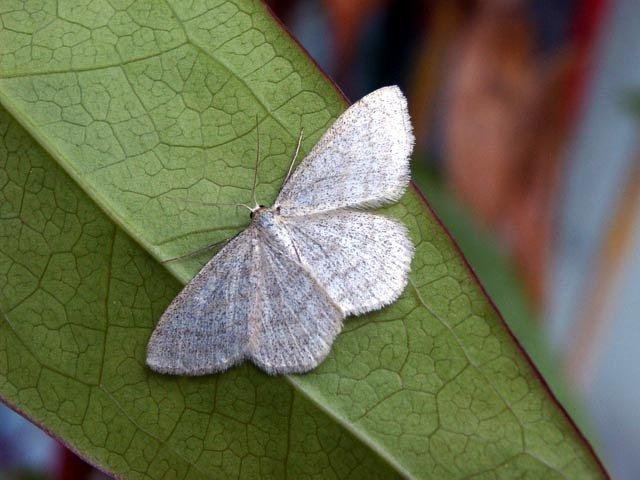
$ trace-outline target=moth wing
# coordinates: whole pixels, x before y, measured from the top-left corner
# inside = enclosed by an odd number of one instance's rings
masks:
[[[404,191],[410,178],[409,159],[413,146],[414,140],[405,97],[396,85],[376,90],[349,107],[324,134],[300,164],[283,187],[276,201],[283,214],[296,215],[327,211],[345,207],[375,206],[398,199]]]
[[[201,375],[224,370],[248,358],[270,374],[282,374],[308,371],[318,365],[329,352],[334,339],[341,329],[343,314],[309,273],[290,256],[274,247],[270,238],[253,227],[249,227],[227,245],[192,279],[172,302],[160,319],[149,341],[147,351],[147,363],[152,369],[162,373],[189,375]]]
[[[329,296],[346,314],[359,314],[380,308],[395,301],[405,288],[414,249],[405,226],[391,219],[380,215],[361,211],[338,210],[332,212],[301,217],[296,216],[283,219],[302,263],[312,272]]]
[[[334,303],[314,277],[295,259],[272,244],[266,234],[259,245],[260,251],[260,276],[259,287],[260,315],[250,330],[250,355],[253,362],[268,373],[275,374],[301,373],[315,368],[328,354],[336,335],[340,332],[344,315],[340,308]]]
[[[147,350],[147,363],[150,368],[162,373],[189,375],[201,375],[224,370],[245,359],[248,338],[247,325],[255,307],[254,296],[257,286],[257,278],[253,266],[256,253],[256,229],[249,227],[230,242],[207,263],[173,300],[161,317],[148,343]]]

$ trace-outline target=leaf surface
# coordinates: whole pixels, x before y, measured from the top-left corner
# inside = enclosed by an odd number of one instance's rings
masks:
[[[61,1],[19,4],[0,14],[0,86],[2,147],[0,161],[0,392],[2,398],[104,470],[125,478],[392,478],[504,478],[600,478],[605,475],[592,452],[528,363],[445,231],[414,189],[386,212],[405,221],[417,247],[408,288],[399,301],[382,311],[348,320],[328,359],[311,375],[271,378],[246,365],[221,375],[185,379],[154,374],[144,366],[145,344],[161,312],[206,258],[163,264],[159,262],[233,235],[250,221],[242,209],[206,206],[197,202],[248,202],[259,135],[260,151],[258,198],[267,205],[275,198],[301,128],[306,152],[346,106],[341,96],[260,4],[252,1]]]

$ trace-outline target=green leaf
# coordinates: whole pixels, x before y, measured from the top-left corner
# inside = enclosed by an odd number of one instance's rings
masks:
[[[166,264],[158,262],[232,235],[249,222],[245,211],[194,203],[248,201],[259,127],[261,152],[258,198],[267,205],[275,197],[301,127],[306,151],[346,106],[340,94],[270,16],[262,4],[246,0],[215,2],[132,0],[61,1],[2,5],[0,39],[0,83],[2,150],[0,176],[0,393],[4,400],[102,469],[125,478],[386,478],[408,476],[420,478],[512,478],[599,478],[606,476],[596,457],[528,362],[448,236],[417,192],[411,188],[399,204],[386,210],[409,225],[417,250],[407,291],[398,302],[380,312],[348,320],[328,359],[310,375],[269,378],[248,364],[221,375],[185,379],[154,374],[144,364],[146,342],[162,310],[204,259]]]

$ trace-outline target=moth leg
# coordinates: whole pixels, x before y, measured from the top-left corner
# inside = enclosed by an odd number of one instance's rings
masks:
[[[170,198],[173,200],[180,201],[186,203],[195,204],[203,206],[230,206],[238,208],[238,207],[242,207],[252,211],[252,208],[247,205],[243,203],[235,203],[213,202],[207,202],[195,200],[191,200],[179,198],[179,197],[168,196],[165,198]]]
[[[166,259],[160,262],[164,264],[173,262],[187,258],[193,257],[198,255],[206,251],[215,249],[219,246],[221,247],[225,245],[235,237],[235,236],[225,239],[218,242],[211,244],[206,245],[193,251],[179,256]]]

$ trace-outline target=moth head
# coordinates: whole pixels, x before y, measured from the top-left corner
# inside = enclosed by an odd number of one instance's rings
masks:
[[[258,205],[255,209],[251,210],[250,214],[250,218],[253,219],[256,213],[260,212],[268,208],[264,205]]]

